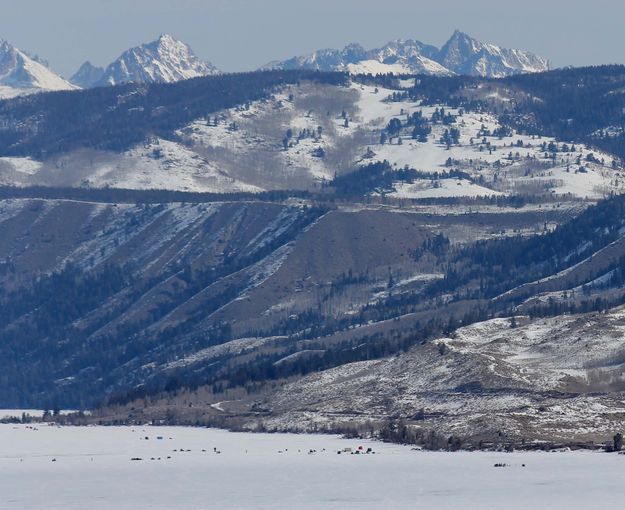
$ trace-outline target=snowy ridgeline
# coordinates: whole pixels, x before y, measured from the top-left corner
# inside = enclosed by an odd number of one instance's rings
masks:
[[[441,49],[413,39],[392,41],[380,48],[367,50],[359,44],[351,43],[341,50],[325,49],[279,62],[272,62],[263,67],[270,69],[313,69],[325,71],[347,71],[354,74],[385,74],[389,73],[404,74],[426,74],[444,76],[459,74],[479,76],[502,77],[520,73],[529,73],[545,71],[550,67],[546,59],[523,50],[509,49],[478,41],[457,29]]]
[[[77,427],[59,428],[52,426],[0,425],[0,507],[7,510],[22,508],[117,510],[142,508],[159,509],[324,509],[331,508],[352,509],[404,509],[423,508],[481,510],[490,509],[564,508],[571,510],[591,508],[612,509],[621,508],[622,501],[616,488],[621,481],[623,456],[594,453],[432,453],[413,450],[409,447],[358,440],[345,440],[334,436],[231,433],[212,429],[156,427]],[[365,451],[370,448],[376,453],[357,455],[344,450]]]
[[[0,158],[0,184],[129,188],[211,192],[255,192],[272,189],[317,189],[336,175],[374,162],[386,160],[398,171],[408,166],[422,173],[418,179],[397,179],[390,189],[372,189],[371,194],[385,194],[399,198],[466,197],[552,192],[596,199],[625,189],[625,173],[611,156],[572,142],[524,135],[503,128],[494,115],[450,108],[445,105],[423,106],[419,101],[389,101],[395,91],[352,83],[350,87],[304,84],[299,87],[288,87],[271,98],[220,112],[197,120],[176,133],[177,141],[155,138],[120,154],[85,149],[40,162],[27,158]],[[419,115],[427,131],[420,136],[415,134],[414,114]],[[505,102],[507,98],[493,93],[483,90],[486,98]],[[436,115],[444,111],[445,118]]]

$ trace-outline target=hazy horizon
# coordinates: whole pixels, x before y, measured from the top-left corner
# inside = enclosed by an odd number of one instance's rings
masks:
[[[617,63],[625,63],[620,49],[625,41],[619,26],[625,12],[625,6],[612,5],[606,0],[597,0],[592,5],[574,6],[559,0],[547,5],[543,2],[528,0],[520,7],[514,2],[479,0],[469,3],[451,0],[443,7],[406,0],[398,0],[391,7],[368,0],[318,1],[295,6],[285,0],[266,0],[260,3],[249,0],[180,0],[174,5],[165,0],[136,0],[130,5],[121,0],[95,0],[88,3],[75,0],[58,0],[53,3],[36,0],[22,0],[18,3],[4,6],[0,26],[0,37],[23,49],[48,61],[53,69],[67,77],[74,73],[86,59],[99,66],[106,66],[128,48],[156,39],[160,33],[169,33],[189,44],[200,58],[211,62],[224,71],[253,70],[270,61],[307,53],[323,48],[339,48],[356,41],[367,48],[378,47],[391,40],[414,38],[440,47],[457,28],[480,40],[506,47],[528,50],[548,58],[554,67]]]

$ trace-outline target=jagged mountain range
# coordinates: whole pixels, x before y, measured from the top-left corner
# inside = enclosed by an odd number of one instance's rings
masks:
[[[163,34],[156,40],[127,50],[117,59],[105,68],[98,67],[88,61],[82,64],[78,71],[68,80],[56,73],[42,60],[31,56],[6,41],[0,40],[0,98],[17,96],[35,92],[65,90],[122,84],[130,82],[143,83],[173,82],[203,76],[214,75],[219,73],[215,66],[198,58],[189,46],[168,34]]]
[[[262,69],[311,69],[325,71],[347,71],[354,74],[369,73],[375,74],[396,73],[428,74],[441,76],[459,74],[493,77],[501,77],[521,73],[546,71],[550,66],[546,59],[524,51],[503,48],[481,42],[457,30],[442,49],[413,40],[396,40],[378,49],[368,50],[358,44],[351,44],[340,50],[329,49],[317,51],[312,54],[266,65]],[[10,97],[38,91],[68,90],[135,82],[139,83],[172,82],[202,76],[214,75],[220,72],[214,65],[197,57],[189,46],[168,34],[163,34],[156,40],[127,50],[104,69],[86,61],[68,81],[55,72],[42,60],[31,56],[6,41],[0,41],[0,97]]]
[[[529,52],[515,49],[507,49],[491,44],[481,42],[460,31],[456,31],[436,56],[435,60],[448,69],[457,74],[487,77],[503,77],[523,73],[529,73],[547,71],[550,67],[549,60]]]
[[[381,74],[392,72],[396,73],[446,75],[458,74],[487,77],[503,77],[521,73],[539,72],[549,70],[549,63],[547,59],[525,51],[501,48],[492,44],[483,43],[456,29],[452,36],[441,49],[428,45],[416,40],[395,40],[378,49],[368,50],[357,44],[351,44],[340,50],[327,49],[282,61],[271,62],[263,68],[270,69],[312,69],[324,71],[348,71],[354,73],[364,73]]]
[[[82,80],[83,75],[73,76],[72,81],[77,84],[77,80],[81,80],[85,88],[96,86],[114,85],[131,82],[144,83],[164,82],[168,83],[203,76],[218,74],[219,72],[215,66],[198,58],[189,46],[168,34],[163,34],[155,41],[132,48],[126,51],[106,68],[98,78],[97,68],[91,68],[92,73],[91,80]]]
[[[126,50],[113,62],[105,68],[95,66],[87,60],[70,79],[71,83],[82,88],[88,88],[99,86],[115,85],[132,82],[139,83],[168,83],[203,76],[218,74],[219,72],[215,66],[199,59],[188,45],[167,34],[163,34],[157,40]]]

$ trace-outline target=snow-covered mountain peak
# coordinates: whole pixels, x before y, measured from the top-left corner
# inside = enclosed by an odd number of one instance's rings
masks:
[[[475,39],[460,31],[456,30],[451,37],[440,50],[438,61],[447,68],[456,70],[456,72],[460,71],[468,58],[477,54],[484,49],[484,45]]]
[[[525,51],[502,48],[493,44],[484,43],[457,29],[452,36],[441,49],[437,59],[439,63],[457,74],[462,74],[493,77],[502,77],[520,73],[542,72],[549,69],[549,63],[547,59]]]
[[[430,58],[434,57],[439,50],[435,47],[424,43],[415,39],[394,39],[378,50],[371,50],[373,51],[384,52],[388,54],[395,53],[406,57],[417,54]]]
[[[4,89],[2,95],[17,95],[28,92],[64,90],[77,88],[51,70],[42,59],[32,57],[25,52],[14,46],[5,40],[0,39],[0,86]]]
[[[161,34],[157,39],[144,45],[145,48],[148,48],[158,53],[164,57],[166,57],[172,54],[178,54],[187,58],[192,55],[194,56],[190,47],[185,43],[176,39],[171,34]]]
[[[163,82],[167,83],[202,76],[218,74],[218,70],[213,65],[198,58],[187,44],[176,39],[169,34],[162,34],[155,41],[132,48],[124,52],[116,61],[109,65],[96,85],[112,85],[130,82],[150,83],[157,82]]]
[[[262,69],[306,69],[323,71],[346,70],[348,65],[368,59],[368,52],[364,47],[356,43],[351,43],[340,50],[334,49],[324,49],[318,50],[306,55],[295,57],[282,62],[278,61],[272,62],[263,67]]]
[[[395,40],[380,48],[367,51],[361,44],[351,43],[340,50],[332,49],[325,49],[316,51],[307,55],[296,57],[280,62],[272,62],[263,67],[263,69],[307,69],[323,71],[347,71],[354,74],[363,73],[381,74],[388,73],[422,73],[440,75],[446,75],[453,74],[432,60],[430,56],[437,52],[437,49],[415,40]]]
[[[82,88],[88,88],[92,86],[100,80],[104,73],[104,69],[100,67],[94,66],[90,61],[85,61],[75,74],[70,78],[70,82]]]
[[[159,43],[160,44],[172,44],[170,45],[180,44],[180,41],[176,40],[171,34],[165,33],[160,34],[160,35],[155,42]]]
[[[480,51],[484,48],[484,44],[465,33],[459,30],[455,30],[452,36],[445,44],[441,50],[441,53],[446,55],[448,54],[451,56],[456,55],[460,59],[468,53],[475,53]]]
[[[457,29],[441,50],[434,46],[423,43],[415,39],[399,39],[389,42],[381,48],[366,50],[359,44],[348,45],[342,50],[329,49],[317,51],[307,55],[269,64],[264,68],[293,69],[312,69],[324,71],[348,71],[352,73],[371,73],[375,74],[394,73],[444,75],[463,74],[496,77],[501,77],[519,73],[544,71],[549,69],[549,61],[528,52],[504,49],[494,45],[481,42]]]

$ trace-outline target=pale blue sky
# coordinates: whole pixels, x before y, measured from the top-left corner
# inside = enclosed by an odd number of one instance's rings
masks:
[[[534,51],[550,59],[555,66],[612,63],[624,63],[625,36],[622,28],[625,21],[625,4],[619,0],[595,0],[587,3],[558,0],[530,0],[510,1],[498,0],[444,1],[395,0],[391,2],[380,0],[19,0],[0,0],[0,37],[48,60],[53,68],[68,77],[87,58],[97,65],[106,65],[129,47],[155,39],[160,33],[167,32],[189,43],[198,55],[226,71],[254,69],[271,60],[280,59],[326,47],[341,47],[350,42],[359,42],[368,47],[375,47],[395,38],[415,38],[440,47],[456,27],[483,41]]]

